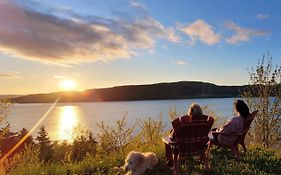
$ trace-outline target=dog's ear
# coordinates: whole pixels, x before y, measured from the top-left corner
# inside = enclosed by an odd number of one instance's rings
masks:
[[[136,152],[133,150],[132,151],[128,153],[126,157],[125,162],[127,162],[130,157],[134,155],[133,154]]]

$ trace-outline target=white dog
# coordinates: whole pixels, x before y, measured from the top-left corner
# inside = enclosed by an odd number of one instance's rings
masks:
[[[128,171],[127,175],[131,174],[132,175],[140,175],[144,173],[146,169],[151,168],[158,163],[158,160],[155,153],[149,152],[143,153],[135,151],[131,151],[127,156],[125,160],[125,164],[122,168],[126,171]]]

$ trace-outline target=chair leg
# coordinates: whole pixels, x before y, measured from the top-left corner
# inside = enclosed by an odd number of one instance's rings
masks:
[[[204,164],[205,169],[208,171],[210,170],[210,166],[208,158],[206,154],[207,153],[203,153],[201,158]]]
[[[174,175],[179,175],[179,154],[175,154],[173,155],[174,163],[174,173],[173,171]]]
[[[237,145],[233,145],[231,148],[234,154],[237,161],[239,162],[240,160],[240,154],[238,144]]]
[[[165,144],[166,159],[166,162],[169,166],[171,164],[172,166],[173,157],[172,148],[169,146],[171,145]]]
[[[208,158],[210,151],[210,150],[212,146],[213,145],[211,140],[209,140],[207,144],[207,150],[206,150],[205,154]]]

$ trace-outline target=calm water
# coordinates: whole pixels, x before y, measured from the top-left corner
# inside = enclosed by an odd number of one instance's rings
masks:
[[[234,98],[218,98],[216,99],[196,99],[174,100],[164,100],[142,101],[116,102],[99,102],[77,103],[60,103],[56,105],[39,126],[44,125],[51,139],[60,140],[71,140],[77,132],[83,128],[98,133],[99,129],[95,124],[103,121],[108,125],[113,125],[117,120],[122,118],[127,111],[127,122],[130,127],[136,123],[136,119],[157,118],[162,114],[164,122],[167,122],[167,128],[171,127],[170,123],[169,112],[172,108],[176,108],[177,113],[182,114],[186,113],[187,109],[193,101],[201,105],[207,105],[216,110],[227,119],[233,115],[232,109]],[[15,104],[11,109],[7,119],[10,124],[13,131],[17,131],[23,128],[30,130],[34,125],[45,113],[52,104]],[[36,135],[38,128],[37,129],[33,135]]]

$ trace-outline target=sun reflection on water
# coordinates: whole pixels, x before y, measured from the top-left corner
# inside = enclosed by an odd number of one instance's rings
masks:
[[[77,128],[79,123],[81,123],[80,115],[80,111],[79,107],[75,106],[63,106],[60,111],[59,118],[57,134],[57,139],[62,141],[63,140],[70,142],[76,137],[78,133],[76,132],[78,131]]]

